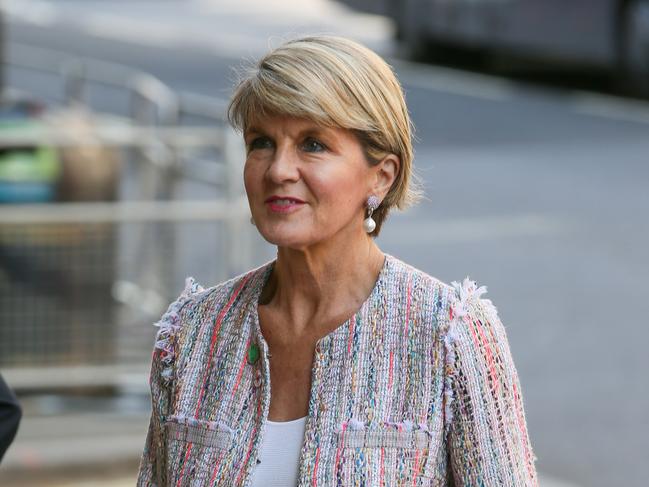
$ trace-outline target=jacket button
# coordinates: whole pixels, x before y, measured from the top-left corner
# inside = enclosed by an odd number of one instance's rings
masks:
[[[249,346],[248,351],[248,355],[247,359],[249,364],[254,364],[256,363],[258,359],[260,354],[258,344],[254,343]]]

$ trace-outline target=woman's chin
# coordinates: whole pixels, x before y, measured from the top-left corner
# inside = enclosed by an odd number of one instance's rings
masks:
[[[281,228],[264,228],[262,225],[262,228],[257,227],[262,237],[268,242],[279,247],[296,248],[303,248],[316,243],[311,235],[303,229]]]
[[[282,247],[297,244],[303,240],[303,236],[302,232],[297,231],[294,229],[271,227],[257,225],[257,229],[266,242]]]

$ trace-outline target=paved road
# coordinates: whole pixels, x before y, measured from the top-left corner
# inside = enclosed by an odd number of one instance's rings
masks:
[[[649,112],[648,104],[588,93],[522,85],[504,79],[393,61],[403,83],[417,130],[416,163],[430,199],[407,213],[392,216],[378,242],[386,250],[448,282],[468,275],[485,285],[504,322],[522,382],[529,426],[541,472],[582,486],[646,485],[649,444],[649,382],[646,378],[649,302],[645,297],[649,278]],[[156,75],[174,88],[225,97],[233,84],[232,67],[261,52],[286,32],[330,31],[360,39],[389,57],[397,52],[390,40],[390,24],[381,18],[354,14],[333,4],[323,1],[153,2],[84,1],[30,2],[13,0],[10,39],[135,65]],[[43,79],[11,74],[13,82],[42,93],[56,89]],[[267,247],[258,254],[260,263],[273,253]]]

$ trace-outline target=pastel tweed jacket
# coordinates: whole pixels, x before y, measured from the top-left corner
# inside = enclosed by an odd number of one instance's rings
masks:
[[[528,435],[519,379],[511,355],[505,331],[491,300],[480,298],[486,290],[468,279],[448,285],[388,254],[371,294],[350,319],[316,342],[306,429],[299,460],[299,486],[426,486],[517,487],[538,485],[534,455]],[[153,409],[139,472],[138,486],[248,486],[258,458],[271,396],[268,347],[262,335],[257,312],[258,299],[274,265],[273,261],[206,290],[189,277],[184,291],[161,318],[153,355],[150,379]],[[257,359],[249,350],[256,343],[261,353]]]

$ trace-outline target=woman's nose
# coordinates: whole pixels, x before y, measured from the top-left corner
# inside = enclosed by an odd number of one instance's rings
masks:
[[[270,164],[267,170],[267,175],[273,182],[278,183],[289,181],[295,181],[299,179],[298,161],[294,150],[287,145],[282,146],[278,146],[270,162]]]

